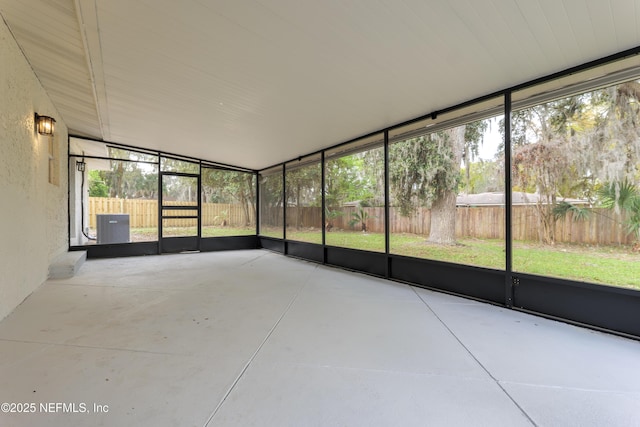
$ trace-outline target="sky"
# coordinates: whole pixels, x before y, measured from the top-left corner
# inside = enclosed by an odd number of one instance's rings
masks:
[[[494,160],[498,147],[502,141],[502,137],[499,131],[499,122],[503,117],[503,115],[490,119],[489,126],[483,137],[483,140],[479,148],[478,158],[485,160]]]

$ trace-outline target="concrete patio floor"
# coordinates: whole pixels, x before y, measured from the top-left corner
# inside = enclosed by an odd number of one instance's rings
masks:
[[[478,302],[289,258],[264,250],[184,254],[87,261],[74,278],[46,282],[0,324],[0,402],[10,403],[0,413],[0,426],[532,426],[640,426],[640,342],[614,336]]]

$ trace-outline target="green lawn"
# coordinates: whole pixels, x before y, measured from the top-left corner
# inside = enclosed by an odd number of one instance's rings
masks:
[[[256,227],[244,227],[240,228],[226,227],[210,226],[206,226],[202,228],[202,237],[216,237],[231,236],[256,235]]]
[[[611,246],[599,247],[566,244],[550,246],[531,242],[513,242],[513,271],[630,288],[640,289],[640,254],[631,252],[628,247]],[[409,234],[391,234],[390,253],[408,256],[497,269],[505,269],[505,247],[503,240],[460,239],[457,245],[445,246],[427,243],[425,236]],[[359,249],[384,253],[384,234],[341,231],[326,232],[326,245]],[[251,235],[255,233],[255,228],[203,227],[203,237]],[[322,238],[320,230],[300,231],[289,229],[287,233],[287,239],[321,244]],[[157,240],[157,229],[131,229],[132,241]],[[281,230],[263,230],[263,235],[281,238]],[[170,229],[172,235],[176,236],[188,230]]]
[[[293,240],[307,242],[309,243],[322,244],[322,231],[319,229],[311,231],[300,231],[293,229],[286,229],[286,236],[288,240]]]
[[[326,244],[332,246],[337,246],[365,250],[369,251],[384,252],[385,246],[384,234],[376,233],[344,232],[338,231],[326,233]],[[322,235],[321,230],[307,231],[303,231],[287,229],[287,239],[305,242],[322,244]]]
[[[616,286],[640,289],[640,254],[631,253],[628,247],[591,247],[576,245],[541,245],[529,242],[513,242],[513,270],[520,272]],[[409,234],[392,234],[390,240],[390,253],[395,254],[497,269],[505,269],[505,242],[500,240],[460,239],[456,246],[445,246],[427,243],[425,236]],[[374,233],[346,232],[327,232],[326,237],[327,245],[361,249],[380,252],[384,251],[384,234]],[[288,231],[287,238],[293,240],[321,242],[321,234],[317,232]]]
[[[613,246],[599,247],[575,245],[567,245],[545,246],[535,243],[515,242],[513,246],[513,270],[523,272],[541,275],[557,277],[602,284],[640,289],[640,254],[632,253],[628,247],[621,247]]]
[[[233,236],[254,235],[256,231],[255,227],[232,227],[206,226],[202,228],[202,237],[216,237]],[[133,228],[130,230],[131,240],[135,242],[150,241],[156,241],[158,238],[158,228]],[[164,227],[163,232],[165,237],[195,236],[197,232],[195,227]],[[91,233],[95,236],[95,230]]]
[[[283,237],[283,233],[282,228],[272,227],[266,227],[262,226],[260,229],[260,235],[267,237],[270,237],[282,239]]]
[[[392,234],[390,237],[390,252],[394,254],[423,258],[504,270],[506,265],[505,254],[505,246],[504,241],[500,240],[460,239],[457,245],[447,246],[432,244],[426,241],[426,237],[417,235],[407,234]]]

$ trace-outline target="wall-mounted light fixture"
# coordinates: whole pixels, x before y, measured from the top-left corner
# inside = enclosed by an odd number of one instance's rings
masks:
[[[52,117],[47,116],[39,115],[35,112],[35,123],[36,129],[39,134],[46,135],[53,135],[54,131],[55,121]]]

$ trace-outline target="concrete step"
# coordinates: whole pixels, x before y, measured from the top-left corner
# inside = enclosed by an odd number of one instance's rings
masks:
[[[49,279],[63,279],[73,277],[77,272],[85,261],[87,255],[87,251],[70,251],[55,258],[49,267]]]

